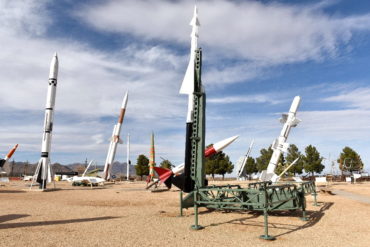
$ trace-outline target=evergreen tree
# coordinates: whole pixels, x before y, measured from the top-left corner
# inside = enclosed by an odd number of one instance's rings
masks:
[[[339,166],[340,170],[344,171],[348,171],[352,173],[354,171],[360,171],[362,170],[364,165],[361,159],[360,155],[358,155],[358,153],[349,147],[345,147],[340,154],[340,156],[338,159]]]
[[[273,150],[271,146],[270,145],[268,149],[261,149],[260,152],[261,155],[256,159],[258,172],[260,172],[267,169],[269,163],[271,159],[273,152]],[[283,166],[285,165],[285,160],[283,155],[281,155],[279,159],[278,166],[279,164],[280,163],[282,167]]]
[[[288,149],[288,154],[287,152],[286,159],[287,163],[291,164],[295,159],[300,158],[295,165],[294,165],[287,171],[289,172],[294,174],[294,175],[303,173],[303,158],[302,160],[303,155],[299,151],[297,146],[293,144],[291,144]]]
[[[137,164],[135,165],[136,173],[137,175],[141,177],[141,181],[144,175],[149,175],[149,168],[148,163],[149,165],[149,159],[144,155],[142,154],[138,156],[137,160]]]
[[[224,180],[224,175],[227,173],[231,173],[233,170],[234,166],[227,155],[221,151],[222,152],[217,153],[210,157],[206,157],[205,160],[205,170],[206,174],[208,174],[212,175],[213,180],[214,178],[215,174],[221,174]]]
[[[259,172],[266,170],[270,160],[273,153],[271,146],[269,148],[265,149],[261,149],[260,152],[261,155],[257,158],[256,157],[257,168]]]
[[[314,146],[310,145],[305,148],[305,154],[302,159],[303,159],[304,166],[304,170],[308,173],[311,173],[313,177],[314,175],[314,173],[321,173],[325,167],[322,163],[323,157],[320,156],[320,154]]]
[[[246,162],[245,167],[246,174],[250,175],[254,173],[258,172],[257,165],[257,164],[254,158],[252,157],[248,157]]]
[[[172,165],[173,166],[171,162],[170,161],[166,159],[167,160],[163,160],[160,164],[160,167],[163,168],[171,169]]]

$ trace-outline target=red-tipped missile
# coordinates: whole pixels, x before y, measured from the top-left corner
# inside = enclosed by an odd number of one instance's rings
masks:
[[[158,174],[160,183],[165,183],[168,188],[171,188],[171,184],[172,182],[168,179],[179,174],[183,172],[184,168],[184,164],[180,164],[182,165],[177,166],[172,170],[164,168],[158,167],[154,167],[154,169],[157,173]],[[221,151],[228,146],[238,138],[240,136],[234,136],[229,138],[228,138],[218,142],[209,147],[205,150],[205,157],[209,157]]]
[[[208,157],[219,152],[225,148],[237,139],[240,136],[234,136],[232,137],[231,137],[216,143],[209,147],[205,150],[205,157]]]
[[[4,167],[3,166],[7,160],[8,161],[10,159],[16,150],[18,146],[18,144],[16,144],[8,153],[4,158],[5,159],[1,159],[0,162],[0,167]]]

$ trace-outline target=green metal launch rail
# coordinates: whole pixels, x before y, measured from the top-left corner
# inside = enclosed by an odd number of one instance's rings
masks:
[[[306,213],[306,202],[305,195],[310,194],[314,196],[316,205],[316,190],[314,182],[291,183],[276,183],[266,182],[250,183],[247,188],[243,188],[239,185],[211,186],[207,186],[205,174],[205,160],[204,156],[205,142],[205,120],[206,96],[201,81],[202,49],[195,49],[194,70],[193,116],[190,140],[191,144],[190,153],[185,152],[190,158],[190,162],[185,162],[185,172],[189,171],[190,179],[184,181],[184,188],[190,188],[190,190],[184,189],[180,193],[180,214],[182,215],[184,208],[194,207],[195,223],[191,228],[196,230],[204,228],[198,222],[198,208],[202,207],[219,210],[233,210],[256,211],[263,212],[264,218],[264,234],[259,237],[263,239],[270,240],[276,239],[268,233],[268,212],[287,210],[289,211],[302,210],[302,220],[307,220]],[[183,196],[183,191],[190,192]]]
[[[273,184],[270,182],[260,182],[256,183],[250,183],[247,188],[243,188],[239,185],[231,185],[217,186],[215,185],[198,188],[184,196],[180,191],[180,214],[182,217],[184,208],[194,207],[195,223],[191,228],[195,230],[204,228],[198,224],[198,207],[204,207],[209,209],[220,210],[257,211],[263,212],[264,216],[264,234],[259,237],[268,240],[274,240],[275,238],[269,235],[268,228],[268,213],[274,211],[293,211],[301,209],[302,213],[301,219],[305,221],[309,219],[306,216],[306,202],[305,195],[313,194],[316,202],[316,191],[314,182],[293,183],[279,184]]]

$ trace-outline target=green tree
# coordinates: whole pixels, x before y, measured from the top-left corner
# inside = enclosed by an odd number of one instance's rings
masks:
[[[273,153],[273,150],[270,145],[269,148],[265,149],[261,149],[260,152],[261,155],[256,159],[257,167],[258,172],[260,172],[267,169],[269,163]],[[278,165],[278,167],[280,162],[280,166],[284,166],[285,164],[285,160],[283,155],[281,155],[279,159]]]
[[[252,157],[248,157],[246,162],[245,167],[246,174],[250,175],[254,173],[258,172],[257,165],[257,164],[254,158]]]
[[[286,156],[286,160],[289,165],[295,160],[295,159],[300,158],[295,165],[292,166],[288,171],[289,173],[293,173],[294,175],[303,173],[303,158],[302,160],[303,155],[299,151],[297,146],[293,144],[291,144],[288,149],[288,152]]]
[[[165,159],[167,160],[164,160],[160,163],[160,167],[163,168],[171,169],[172,165],[172,164],[169,160]]]
[[[208,174],[212,175],[213,180],[216,173],[222,175],[223,180],[226,173],[231,173],[233,170],[234,166],[227,155],[221,151],[220,153],[215,154],[210,157],[206,157],[205,160],[205,166],[206,166],[205,170],[206,174]]]
[[[266,149],[265,148],[260,150],[260,155],[257,159],[256,157],[257,168],[259,172],[266,170],[270,160],[273,153],[271,146]]]
[[[138,156],[137,160],[137,164],[135,165],[136,173],[136,174],[142,178],[145,175],[149,175],[149,168],[148,163],[149,165],[149,159],[144,155],[142,154]]]
[[[344,147],[341,153],[340,152],[340,156],[338,159],[339,166],[340,170],[344,171],[348,171],[352,173],[354,171],[360,171],[362,170],[364,165],[359,154],[351,148],[349,147]]]
[[[308,173],[311,173],[313,177],[314,175],[314,173],[321,173],[325,167],[322,163],[323,157],[321,157],[319,152],[317,150],[315,146],[310,145],[305,148],[305,154],[302,159],[303,159],[304,166],[304,170]]]

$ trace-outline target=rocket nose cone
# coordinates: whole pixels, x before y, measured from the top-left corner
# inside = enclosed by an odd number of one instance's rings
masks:
[[[18,148],[18,144],[17,143],[14,147],[15,149]]]
[[[58,75],[58,65],[59,65],[57,53],[55,52],[53,57],[51,61],[50,68],[49,78],[53,78],[56,79]]]
[[[231,137],[223,140],[214,144],[213,146],[217,153],[218,152],[222,150],[232,143],[233,142],[240,136],[237,135],[232,137]]]
[[[295,96],[294,98],[291,106],[289,112],[291,112],[295,113],[297,110],[300,104],[301,98],[300,96]]]
[[[124,98],[123,99],[121,108],[126,108],[128,99],[128,90],[125,94]]]

